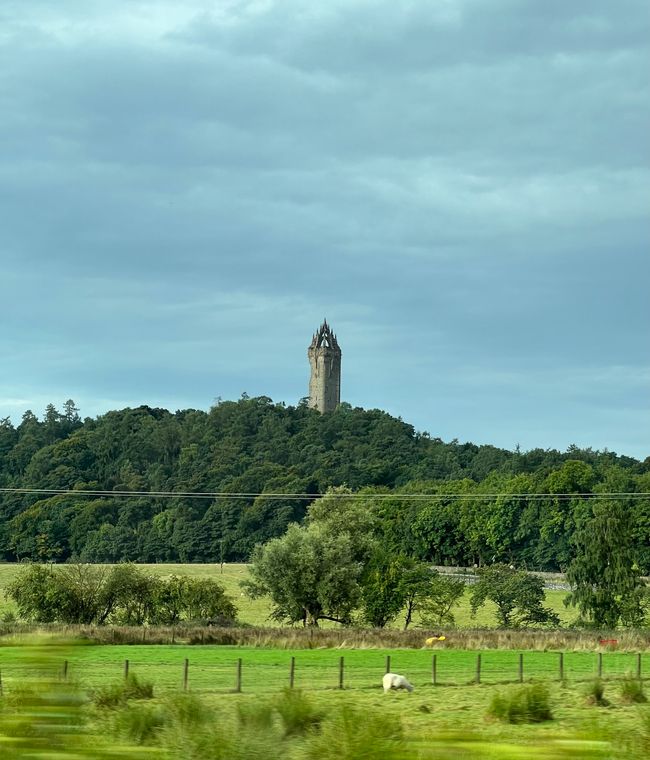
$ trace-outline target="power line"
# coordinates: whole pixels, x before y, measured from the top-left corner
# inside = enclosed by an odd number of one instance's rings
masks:
[[[313,500],[321,498],[327,494],[315,493],[236,492],[217,492],[155,491],[56,489],[17,487],[12,488],[2,487],[0,493],[33,495],[129,498],[138,497],[168,499],[254,499],[260,497],[272,500]],[[567,493],[451,493],[342,493],[334,492],[333,497],[351,500],[366,500],[370,499],[384,501],[396,500],[407,501],[426,501],[436,499],[446,499],[454,501],[488,500],[500,498],[510,498],[532,500],[554,499],[569,500],[575,498],[591,500],[642,499],[650,497],[650,492]]]

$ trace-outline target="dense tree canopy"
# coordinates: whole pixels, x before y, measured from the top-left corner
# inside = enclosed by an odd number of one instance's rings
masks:
[[[49,404],[41,420],[29,410],[15,427],[9,419],[0,419],[0,487],[111,491],[111,496],[0,493],[0,560],[109,562],[211,562],[248,560],[255,545],[283,535],[291,523],[301,523],[313,498],[275,499],[272,494],[323,494],[331,487],[347,487],[371,507],[373,529],[380,533],[382,545],[395,554],[435,564],[483,565],[498,561],[536,570],[564,570],[576,556],[575,535],[592,513],[588,496],[605,492],[650,493],[650,462],[588,449],[513,451],[434,438],[379,410],[365,410],[342,404],[336,412],[323,416],[303,404],[294,407],[276,404],[266,397],[219,402],[208,412],[197,410],[169,411],[144,407],[113,411],[95,419],[81,419],[73,401],[66,402],[62,412]],[[631,557],[642,573],[650,572],[650,498],[623,498],[620,503],[629,531]],[[119,491],[163,491],[262,495],[195,498],[122,495]]]
[[[114,623],[130,625],[149,623],[155,625],[176,625],[182,622],[232,624],[236,621],[237,610],[221,585],[212,579],[171,576],[165,579],[149,575],[135,565],[123,564],[108,568],[95,565],[67,564],[61,566],[25,564],[7,588],[8,596],[15,602],[19,615],[24,619],[40,623],[95,624]]]

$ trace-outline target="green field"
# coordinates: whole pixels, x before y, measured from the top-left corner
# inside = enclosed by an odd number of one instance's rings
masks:
[[[650,747],[650,708],[646,705],[628,705],[621,699],[621,676],[635,667],[635,656],[608,652],[603,658],[606,695],[612,704],[608,708],[596,707],[585,699],[585,689],[598,664],[595,654],[579,652],[565,654],[565,682],[558,682],[558,653],[549,652],[524,652],[524,679],[549,683],[553,721],[534,725],[510,725],[485,718],[492,696],[517,688],[502,682],[517,679],[519,652],[482,651],[482,684],[474,685],[477,652],[454,650],[436,652],[439,685],[432,685],[432,652],[424,650],[284,650],[236,647],[138,646],[0,646],[0,666],[5,697],[9,699],[30,683],[56,682],[68,662],[68,681],[86,692],[123,682],[124,660],[128,658],[130,673],[154,685],[154,700],[133,700],[123,709],[91,710],[89,729],[103,738],[114,734],[121,742],[134,741],[160,710],[182,696],[184,659],[189,659],[189,693],[201,699],[191,709],[206,706],[212,716],[208,721],[228,727],[235,742],[254,742],[241,724],[242,717],[260,722],[253,727],[256,740],[266,740],[268,753],[251,748],[223,755],[204,743],[198,751],[187,749],[194,737],[191,731],[173,739],[176,754],[163,756],[205,758],[343,757],[351,760],[389,757],[374,746],[317,749],[318,735],[292,737],[265,722],[265,712],[281,702],[288,683],[291,657],[295,657],[295,684],[315,709],[334,720],[352,721],[353,731],[378,730],[383,726],[402,726],[399,753],[390,757],[408,758],[562,758],[645,758]],[[415,686],[414,693],[396,692],[384,695],[380,686],[388,655],[393,670],[406,674]],[[242,658],[242,693],[234,693],[237,661]],[[344,689],[338,689],[340,655],[344,655]],[[147,740],[152,745],[170,740],[164,732]],[[124,748],[119,757],[136,757],[135,749]],[[643,655],[643,669],[650,674],[650,655]],[[332,731],[327,718],[322,732]],[[210,741],[221,741],[219,732]]]
[[[163,577],[175,574],[199,577],[208,577],[220,582],[234,601],[239,611],[239,621],[244,624],[261,626],[278,625],[269,620],[270,604],[268,599],[258,599],[252,600],[243,594],[240,584],[247,576],[248,568],[246,564],[225,564],[222,571],[218,564],[146,564],[139,566],[154,575]],[[472,618],[469,603],[469,592],[466,592],[461,603],[454,611],[457,626],[462,628],[487,627],[496,627],[495,608],[490,601]],[[546,604],[558,614],[562,623],[566,625],[576,617],[575,610],[565,607],[563,601],[566,595],[565,591],[546,591]],[[0,564],[0,611],[12,609],[12,603],[4,596],[4,590],[9,582],[15,577],[19,564]],[[392,626],[400,627],[403,619],[398,619]]]
[[[406,674],[418,689],[432,690],[433,654],[436,659],[437,686],[467,686],[476,680],[477,656],[481,655],[480,672],[481,684],[495,684],[518,681],[519,651],[490,650],[482,652],[448,649],[433,652],[426,649],[339,649],[289,650],[269,648],[221,646],[146,645],[78,646],[70,647],[69,653],[59,654],[56,667],[62,667],[63,660],[68,660],[68,676],[85,687],[94,687],[123,676],[125,660],[129,660],[129,671],[154,683],[160,692],[175,691],[182,687],[184,660],[188,660],[189,682],[192,690],[199,693],[226,694],[234,690],[238,659],[242,660],[242,691],[257,694],[278,692],[288,685],[291,659],[295,660],[295,686],[310,691],[338,689],[341,656],[343,661],[344,687],[349,690],[376,690],[386,669],[386,658],[390,657],[390,670]],[[35,675],[36,667],[25,658],[26,647],[2,646],[0,650],[0,669],[5,685],[17,684]],[[528,651],[523,653],[524,680],[559,680],[559,656],[558,652]],[[588,680],[597,674],[598,654],[590,652],[566,652],[563,657],[563,670],[566,681]],[[637,655],[629,653],[607,652],[602,655],[602,674],[604,679],[615,679],[637,671]],[[650,652],[641,656],[642,673],[650,680]]]

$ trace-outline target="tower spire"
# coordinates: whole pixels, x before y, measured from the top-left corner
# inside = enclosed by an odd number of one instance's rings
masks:
[[[309,387],[309,406],[318,410],[323,413],[333,411],[340,402],[341,351],[335,334],[328,323],[325,317],[323,322],[314,335],[308,350],[311,372]]]

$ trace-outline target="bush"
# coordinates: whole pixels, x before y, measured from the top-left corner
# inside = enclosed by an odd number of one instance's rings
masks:
[[[268,730],[273,726],[274,718],[274,710],[270,703],[257,701],[250,703],[237,703],[237,716],[240,727],[251,728],[257,730]]]
[[[323,713],[315,708],[309,699],[304,696],[300,691],[296,691],[286,688],[275,706],[283,724],[285,736],[306,734],[318,729],[324,717]]]
[[[7,595],[15,602],[20,616],[24,619],[38,623],[103,624],[110,621],[131,625],[141,625],[147,622],[156,625],[177,625],[183,621],[201,620],[220,625],[234,624],[238,611],[222,586],[215,580],[173,576],[166,580],[150,576],[136,566],[126,563],[110,568],[79,564],[68,564],[56,567],[31,564],[21,568],[7,588]]]
[[[629,704],[636,703],[638,704],[647,702],[647,698],[644,691],[642,682],[629,675],[624,678],[621,684],[621,695],[624,702]]]
[[[221,716],[205,706],[202,701],[191,695],[180,695],[167,701],[165,705],[165,724],[160,734],[160,744],[164,749],[165,757],[186,760],[250,760],[257,757],[266,760],[278,760],[286,756],[280,734],[273,721],[272,707],[266,704],[256,705],[238,706],[238,725],[222,720]]]
[[[311,760],[397,760],[410,756],[405,753],[402,728],[398,718],[387,720],[385,715],[369,714],[346,705],[324,722],[321,730],[305,748],[305,757]]]
[[[537,723],[547,721],[553,718],[549,702],[549,690],[545,684],[537,683],[515,689],[509,692],[495,695],[492,699],[488,709],[489,716],[508,723]]]
[[[126,739],[137,744],[151,744],[166,724],[166,716],[160,706],[143,704],[136,706],[130,706],[126,709],[119,710],[115,715],[114,726],[115,731]]]
[[[111,708],[126,704],[130,699],[149,699],[153,698],[153,684],[146,682],[140,682],[134,674],[130,674],[124,682],[120,683],[115,683],[99,689],[93,692],[92,699],[96,706],[102,708]]]
[[[597,678],[585,685],[584,693],[588,704],[605,707],[610,705],[610,703],[604,696],[605,685],[601,679]]]
[[[212,713],[199,698],[192,694],[182,693],[168,697],[164,704],[165,711],[170,723],[187,728],[192,728],[211,721],[213,717]]]

